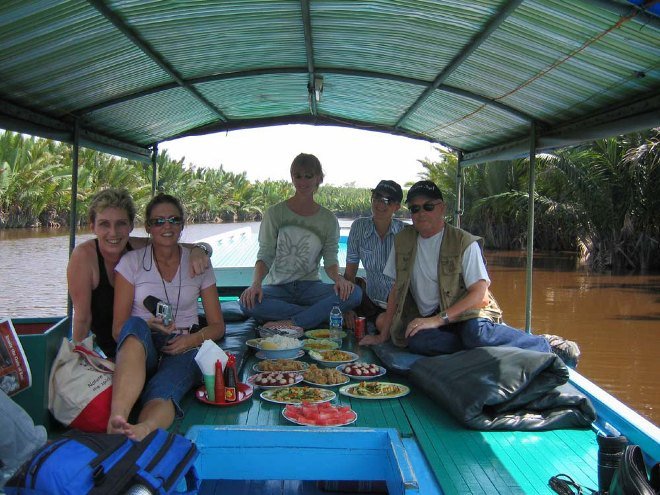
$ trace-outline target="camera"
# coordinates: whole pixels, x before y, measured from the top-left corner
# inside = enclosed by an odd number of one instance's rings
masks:
[[[172,322],[172,308],[170,304],[161,301],[157,303],[156,311],[155,316],[162,318],[163,324],[165,326],[169,326]]]

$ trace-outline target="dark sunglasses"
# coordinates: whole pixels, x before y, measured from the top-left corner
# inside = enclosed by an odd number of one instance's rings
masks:
[[[372,202],[380,202],[387,206],[391,203],[393,203],[394,200],[388,197],[383,196],[379,194],[372,194],[371,198]]]
[[[179,225],[183,223],[182,217],[177,216],[173,216],[168,218],[163,218],[161,217],[148,220],[148,224],[153,227],[161,227],[168,223],[172,225]]]
[[[411,213],[411,214],[415,214],[422,210],[422,207],[425,211],[429,212],[434,210],[437,205],[441,204],[441,202],[436,202],[438,203],[425,203],[422,205],[413,205],[408,207],[408,208]]]

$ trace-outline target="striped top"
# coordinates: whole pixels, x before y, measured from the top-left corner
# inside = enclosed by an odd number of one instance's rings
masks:
[[[396,219],[392,220],[389,230],[382,241],[376,230],[372,217],[363,217],[357,219],[352,223],[347,244],[347,250],[346,263],[362,263],[366,273],[367,283],[367,294],[372,301],[382,306],[386,303],[390,291],[394,282],[390,277],[384,275],[383,271],[390,251],[394,244],[394,235],[405,227],[405,223]]]

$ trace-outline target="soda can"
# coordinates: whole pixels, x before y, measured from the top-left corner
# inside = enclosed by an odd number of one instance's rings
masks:
[[[355,327],[354,331],[355,335],[355,339],[358,341],[364,337],[366,333],[366,318],[364,317],[356,317],[355,320]]]

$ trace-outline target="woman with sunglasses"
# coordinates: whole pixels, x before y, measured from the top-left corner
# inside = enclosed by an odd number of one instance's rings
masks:
[[[413,227],[406,227],[397,236],[384,272],[396,280],[389,299],[379,336],[365,336],[359,344],[373,344],[383,342],[391,336],[394,344],[419,354],[429,355],[448,354],[467,349],[490,346],[507,346],[543,352],[556,352],[568,366],[576,366],[579,353],[578,345],[556,336],[544,336],[529,334],[501,323],[501,310],[489,290],[490,280],[486,269],[482,251],[483,239],[444,222],[445,206],[441,192],[433,181],[419,181],[409,189],[406,200],[412,216]]]
[[[194,359],[197,349],[206,339],[219,340],[224,335],[225,327],[218,298],[214,272],[209,268],[201,275],[191,276],[185,268],[190,260],[190,250],[178,243],[184,226],[184,211],[178,199],[166,194],[159,194],[151,200],[146,209],[146,229],[152,240],[146,247],[127,253],[116,267],[113,335],[118,342],[111,411],[108,433],[123,433],[131,439],[140,440],[156,428],[169,428],[177,414],[182,414],[179,402],[183,395],[203,378]],[[168,304],[171,309],[172,322],[167,323],[161,316],[155,317],[144,304],[150,295]],[[198,324],[197,299],[201,297],[208,325],[194,333],[189,331]],[[142,407],[136,424],[128,423],[129,414],[139,399]]]
[[[136,209],[132,199],[126,190],[109,188],[99,192],[93,197],[89,207],[89,223],[96,238],[88,240],[76,246],[71,255],[67,268],[68,289],[73,305],[72,339],[77,343],[85,339],[90,331],[95,337],[95,342],[108,358],[114,358],[116,353],[116,343],[112,336],[115,268],[124,253],[146,246],[147,238],[129,236],[134,227]],[[200,244],[194,246],[190,256],[189,271],[194,274],[202,274],[209,265],[210,246]]]
[[[354,329],[354,319],[356,315],[365,317],[371,321],[375,321],[378,316],[385,311],[387,298],[393,284],[393,280],[384,274],[383,270],[394,242],[394,236],[407,225],[400,220],[392,218],[394,214],[400,209],[403,196],[402,190],[399,184],[391,180],[381,180],[372,191],[371,202],[371,216],[356,219],[351,225],[347,245],[346,267],[344,275],[346,279],[359,285],[363,290],[362,300],[359,306],[346,314],[346,326]],[[361,261],[366,273],[366,279],[356,276]]]
[[[252,285],[241,294],[240,301],[242,309],[269,328],[299,328],[308,329],[327,324],[330,311],[335,304],[344,312],[357,306],[361,299],[361,290],[338,273],[338,261],[339,224],[333,213],[315,202],[314,197],[324,177],[320,161],[314,155],[301,153],[292,162],[290,172],[295,191],[294,196],[268,209],[261,223],[259,235],[259,247]],[[320,258],[324,258],[324,269],[334,284],[323,283],[319,277]]]

